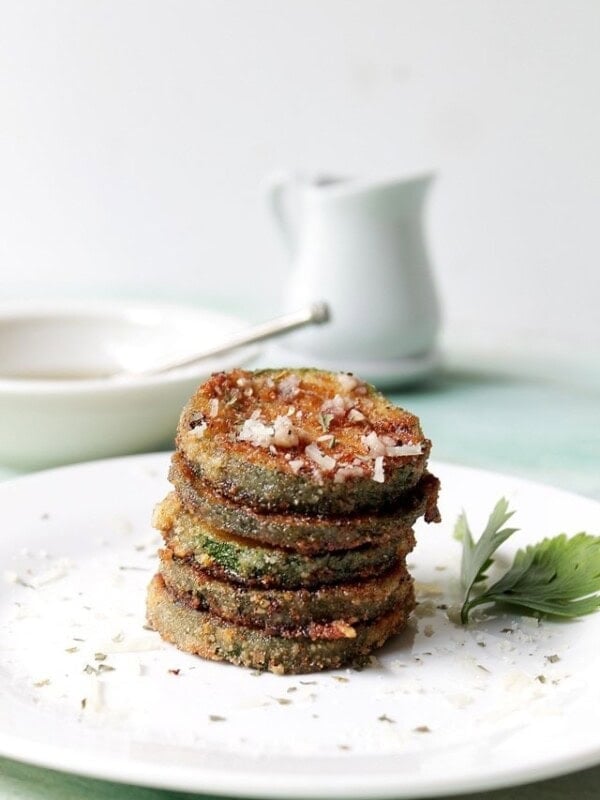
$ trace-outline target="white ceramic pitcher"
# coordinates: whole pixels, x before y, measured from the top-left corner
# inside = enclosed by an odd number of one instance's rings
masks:
[[[316,300],[325,300],[330,306],[333,320],[327,325],[294,334],[286,339],[287,360],[335,369],[347,369],[379,383],[395,383],[418,376],[429,370],[435,361],[435,343],[440,324],[440,311],[424,240],[423,227],[424,201],[433,176],[427,175],[405,180],[370,181],[278,174],[269,179],[267,194],[270,207],[288,248],[293,264],[284,295],[284,306],[291,311]]]

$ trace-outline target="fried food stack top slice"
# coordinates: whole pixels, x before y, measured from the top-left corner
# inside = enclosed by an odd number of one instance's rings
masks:
[[[177,447],[195,476],[227,497],[259,511],[323,515],[355,513],[395,505],[406,491],[416,485],[424,472],[431,444],[423,435],[418,417],[391,404],[372,387],[345,373],[334,374],[317,370],[284,369],[253,372],[241,370],[215,374],[198,389],[182,412],[177,435]]]

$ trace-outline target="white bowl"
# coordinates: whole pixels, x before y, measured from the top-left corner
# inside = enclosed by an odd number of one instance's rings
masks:
[[[244,321],[212,311],[164,304],[55,301],[51,303],[0,304],[0,464],[19,467],[38,468],[84,460],[159,449],[171,445],[181,409],[198,384],[213,372],[245,363],[257,353],[249,347],[216,359],[155,376],[131,377],[116,374],[137,366],[158,364],[191,355],[222,340],[227,334],[245,327]]]

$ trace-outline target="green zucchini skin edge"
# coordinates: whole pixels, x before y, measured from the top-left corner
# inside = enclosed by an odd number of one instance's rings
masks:
[[[192,559],[208,574],[243,585],[286,588],[291,589],[362,579],[386,572],[414,548],[414,535],[410,529],[401,529],[381,542],[343,551],[332,551],[311,555],[260,544],[250,540],[229,536],[212,528],[200,519],[181,507],[178,512],[164,514],[162,535],[168,548],[178,557]],[[177,500],[169,495],[163,504],[177,506]]]
[[[306,674],[363,662],[370,653],[403,628],[414,605],[412,596],[407,598],[404,605],[396,608],[374,621],[356,626],[356,637],[331,640],[312,640],[304,637],[288,638],[268,635],[262,631],[225,622],[208,613],[195,610],[177,600],[167,588],[161,576],[157,574],[150,583],[147,599],[147,619],[150,626],[160,634],[162,638],[174,644],[180,649],[212,660],[228,662],[253,669],[281,674]]]
[[[320,623],[342,620],[348,624],[372,620],[404,603],[412,588],[412,581],[404,566],[399,562],[393,569],[370,580],[339,584],[311,589],[286,590],[243,587],[212,578],[191,561],[174,557],[170,551],[164,551],[161,555],[160,573],[168,588],[177,596],[187,595],[192,598],[198,609],[207,611],[223,619],[234,623],[262,629],[274,636],[283,629],[298,629]]]
[[[213,527],[263,543],[308,554],[355,548],[370,543],[381,543],[412,527],[417,519],[424,515],[427,522],[440,521],[437,506],[439,482],[435,476],[425,472],[415,487],[403,494],[396,504],[373,513],[341,514],[336,516],[271,513],[265,513],[221,495],[197,477],[191,467],[181,455],[177,453],[172,457],[169,478],[186,508]]]
[[[424,455],[413,457],[413,462],[393,469],[382,484],[367,477],[353,479],[351,485],[326,481],[321,485],[304,477],[262,468],[245,461],[233,454],[219,454],[211,464],[194,463],[192,467],[195,477],[216,486],[221,494],[237,502],[263,512],[297,513],[311,515],[341,515],[358,513],[391,506],[401,501],[402,495],[417,484],[424,471],[429,451],[429,444],[427,440]]]

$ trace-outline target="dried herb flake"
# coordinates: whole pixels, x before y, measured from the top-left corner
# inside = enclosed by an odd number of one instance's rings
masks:
[[[329,429],[331,423],[334,418],[333,414],[319,412],[318,416],[318,420],[324,432],[327,433]]]

